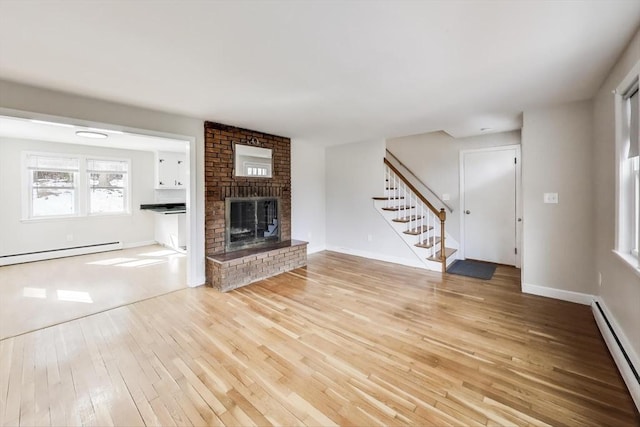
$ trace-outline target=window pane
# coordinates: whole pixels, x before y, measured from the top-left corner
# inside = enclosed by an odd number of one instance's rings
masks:
[[[124,193],[124,189],[108,188],[92,188],[90,191],[90,199],[91,213],[114,213],[125,212]]]
[[[70,189],[32,188],[32,201],[33,217],[42,216],[69,215],[75,214],[75,189]]]
[[[33,187],[67,187],[71,188],[74,187],[74,172],[62,172],[42,170],[37,170],[32,172],[33,174]]]
[[[90,174],[90,187],[95,187],[108,188],[112,187],[121,188],[125,186],[125,181],[126,175],[121,173],[97,173],[95,172]]]

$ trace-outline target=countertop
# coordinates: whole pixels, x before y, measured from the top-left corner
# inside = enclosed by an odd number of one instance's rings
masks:
[[[141,210],[148,210],[156,213],[165,214],[177,214],[186,213],[186,203],[160,203],[158,204],[141,204],[140,207]]]

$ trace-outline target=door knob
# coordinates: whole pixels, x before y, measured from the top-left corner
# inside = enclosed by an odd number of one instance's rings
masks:
[[[465,212],[466,214],[470,214],[471,213],[470,210],[466,210]]]

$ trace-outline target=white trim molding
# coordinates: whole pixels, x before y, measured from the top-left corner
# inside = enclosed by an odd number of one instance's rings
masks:
[[[640,410],[640,380],[637,376],[640,371],[640,359],[633,349],[624,333],[609,310],[604,302],[600,297],[596,297],[592,304],[592,309],[595,320],[607,346],[612,356],[638,410]]]
[[[107,243],[102,243],[66,248],[55,249],[22,254],[10,255],[0,257],[0,266],[31,262],[81,255],[119,250],[123,248],[122,242],[109,242]]]
[[[354,249],[341,247],[337,246],[327,245],[326,250],[356,256],[382,261],[418,268],[425,270],[431,271],[426,268],[424,264],[417,260],[415,261],[405,258],[383,255],[376,253]]]
[[[594,299],[594,295],[565,290],[532,284],[522,283],[521,289],[523,293],[552,298],[585,305],[591,305]]]

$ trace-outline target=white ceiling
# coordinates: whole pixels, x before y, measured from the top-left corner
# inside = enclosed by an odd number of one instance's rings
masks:
[[[640,23],[640,0],[534,1],[264,1],[126,1],[0,0],[0,78],[234,125],[325,144],[331,144],[444,130],[457,137],[480,133],[482,126],[496,132],[520,127],[522,111],[540,106],[591,98]]]
[[[148,151],[154,151],[185,152],[187,147],[187,141],[109,129],[80,125],[73,125],[64,120],[59,120],[55,122],[51,122],[14,117],[0,116],[0,137],[16,138],[65,143],[109,148]],[[104,139],[93,139],[76,135],[76,131],[86,131],[95,132],[108,136]]]

